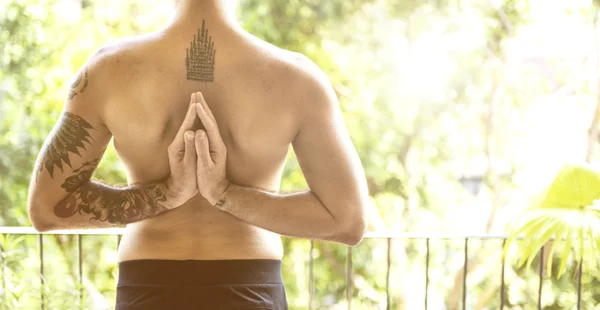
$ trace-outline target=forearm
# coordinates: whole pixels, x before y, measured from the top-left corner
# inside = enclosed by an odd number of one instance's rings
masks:
[[[163,181],[158,181],[143,185],[137,185],[124,188],[111,187],[98,182],[88,180],[74,188],[67,187],[68,195],[49,210],[40,208],[32,213],[32,219],[38,217],[38,229],[45,230],[99,228],[115,227],[139,221],[162,214],[175,207],[175,199],[169,192],[167,183]]]
[[[94,227],[108,227],[124,225],[159,215],[173,208],[167,195],[166,182],[160,182],[123,188],[115,188],[96,182],[88,181],[55,206],[53,212],[56,217],[63,220],[67,227],[71,226],[90,225]]]
[[[316,239],[346,243],[350,243],[344,224],[336,219],[312,192],[308,191],[299,193],[283,195],[269,192],[263,190],[239,186],[232,184],[215,206],[221,210],[227,212],[248,223],[282,235],[294,237]]]

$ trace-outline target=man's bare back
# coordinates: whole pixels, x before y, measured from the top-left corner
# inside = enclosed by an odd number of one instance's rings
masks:
[[[128,40],[107,48],[102,53],[110,54],[106,62],[113,78],[109,83],[111,97],[105,111],[106,125],[113,135],[116,149],[127,170],[130,183],[151,181],[168,174],[167,147],[180,126],[189,102],[189,93],[200,91],[213,112],[228,150],[227,173],[231,181],[237,184],[277,191],[290,144],[298,130],[299,96],[293,93],[294,85],[300,79],[301,57],[261,42],[241,32],[228,29],[220,29],[208,20],[204,24],[214,43],[216,57],[213,83],[186,79],[187,69],[184,60],[197,29],[168,29],[152,34]],[[120,247],[119,256],[121,260],[144,258],[194,259],[281,258],[283,253],[278,235],[245,223],[231,215],[214,208],[198,195],[185,205],[161,216],[128,225]]]

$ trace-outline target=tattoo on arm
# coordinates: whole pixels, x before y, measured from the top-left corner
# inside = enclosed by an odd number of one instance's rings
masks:
[[[42,151],[43,155],[39,164],[38,173],[45,167],[52,179],[56,167],[63,171],[63,163],[71,167],[69,156],[69,152],[80,156],[79,151],[81,149],[85,150],[86,144],[90,144],[93,139],[89,132],[96,129],[91,125],[79,116],[69,112],[65,112],[59,121],[60,125],[56,131],[52,133],[50,138]]]
[[[226,199],[224,198],[220,199],[215,205],[215,207],[219,207],[223,206],[226,202]]]
[[[205,22],[203,19],[202,30],[199,29],[197,36],[195,34],[193,40],[190,44],[190,48],[186,49],[186,57],[185,61],[187,70],[187,80],[195,80],[203,82],[214,82],[214,77],[215,61],[216,51],[212,37],[208,35],[208,29],[205,28]]]
[[[74,98],[77,95],[84,92],[87,87],[88,83],[88,71],[86,67],[83,74],[81,71],[77,76],[76,78],[71,85],[70,88],[68,95],[68,99],[70,100]],[[82,81],[83,79],[83,86],[79,92],[79,94],[76,90],[80,85]]]
[[[65,179],[61,186],[69,194],[54,207],[54,214],[60,218],[69,218],[76,214],[85,215],[90,215],[90,221],[96,220],[113,224],[125,224],[141,220],[168,211],[166,204],[167,199],[165,183],[160,181],[151,184],[135,186],[123,189],[110,187],[90,180],[100,160],[98,159],[83,163],[79,168],[73,169],[72,174]],[[72,168],[70,157],[74,154],[81,157],[80,151],[85,149],[93,140],[90,134],[90,130],[97,130],[80,116],[65,111],[60,120],[57,128],[52,134],[47,144],[43,150],[38,173],[45,167],[52,179],[57,168],[64,172],[64,164]]]
[[[90,221],[97,220],[114,224],[127,224],[160,214],[168,210],[164,204],[167,199],[164,187],[161,182],[145,185],[138,185],[130,188],[122,189],[111,188],[100,183],[89,181],[99,160],[84,163],[82,167],[73,171],[73,175],[67,178],[61,186],[70,194],[55,206],[54,213],[57,217],[68,218],[76,214],[84,214],[91,215]]]

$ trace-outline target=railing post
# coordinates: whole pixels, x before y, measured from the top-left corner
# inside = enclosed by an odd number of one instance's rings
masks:
[[[82,240],[83,236],[79,233],[77,236],[78,257],[78,264],[79,284],[79,303],[80,307],[82,307],[83,295],[83,269],[82,244]]]
[[[0,243],[0,254],[2,258],[1,263],[2,263],[1,270],[1,279],[0,281],[1,285],[0,289],[2,289],[3,294],[6,294],[5,276],[6,270],[6,263],[4,257],[4,248]],[[0,238],[1,236],[3,240],[5,236],[4,235],[0,235]]]
[[[426,238],[426,272],[425,277],[426,275],[425,288],[425,301],[424,299],[425,305],[425,310],[427,310],[428,306],[428,296],[429,276],[429,270],[430,250],[430,238]]]
[[[391,308],[390,285],[390,281],[391,263],[391,244],[392,240],[391,238],[387,238],[387,259],[386,280],[386,310],[390,310]]]
[[[544,251],[545,245],[540,249],[539,274],[539,280],[538,299],[538,310],[542,310],[542,303],[541,305],[542,299],[542,293],[543,275],[544,255]]]
[[[504,306],[505,296],[505,257],[502,257],[502,261],[501,280],[501,286],[500,291],[501,289],[500,296],[501,299],[500,304],[500,310],[503,310]],[[506,244],[506,238],[503,238],[502,249],[504,249]]]
[[[583,252],[582,255],[579,265],[578,272],[578,292],[577,309],[580,310],[581,308],[581,294],[582,276],[583,270],[582,268],[584,260],[583,257]]]
[[[466,298],[467,292],[466,285],[467,279],[468,259],[468,238],[465,238],[464,249],[464,258],[463,279],[463,294],[462,298],[463,302],[463,310],[466,310]]]
[[[43,235],[39,233],[39,246],[40,254],[39,258],[40,262],[40,285],[41,309],[44,310],[45,308],[44,285],[44,262],[43,241]]]
[[[346,277],[346,290],[347,306],[347,310],[351,310],[352,298],[352,247],[348,246],[347,248]]]
[[[309,310],[313,310],[312,309],[314,294],[314,275],[313,264],[314,258],[313,260],[314,250],[314,240],[310,240],[309,261]]]

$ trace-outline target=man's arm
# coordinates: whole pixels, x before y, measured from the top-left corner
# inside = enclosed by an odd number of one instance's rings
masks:
[[[216,170],[216,167],[198,164],[198,180],[201,194],[220,209],[231,214],[248,223],[282,235],[335,241],[351,245],[357,245],[364,236],[367,220],[368,191],[362,166],[345,126],[336,96],[327,78],[315,65],[311,64],[304,91],[306,95],[301,112],[301,121],[298,133],[293,142],[293,147],[310,190],[299,193],[285,195],[273,193],[258,189],[230,184],[222,195],[224,187],[217,187],[211,191],[206,191],[203,187],[211,188],[209,181],[219,177],[208,173],[202,175],[202,171]],[[199,115],[207,131],[210,144],[197,146],[199,159],[210,155],[203,155],[209,147],[211,155],[216,148],[216,156],[224,156],[219,143],[214,141],[221,140],[214,120],[207,105],[203,104],[205,112],[200,111]],[[216,158],[215,166],[222,164],[224,169],[224,160]]]
[[[29,188],[28,206],[30,219],[35,229],[41,231],[64,229],[113,227],[138,221],[161,214],[182,204],[197,193],[197,189],[185,189],[181,180],[196,185],[194,167],[196,159],[193,141],[184,143],[183,138],[184,132],[192,127],[196,109],[191,105],[183,125],[169,149],[171,172],[177,175],[145,184],[121,188],[112,187],[90,180],[112,136],[102,120],[101,111],[108,92],[102,70],[107,64],[101,55],[96,54],[81,70],[71,86],[60,118],[45,143],[39,155]],[[187,173],[180,167],[187,162]]]

